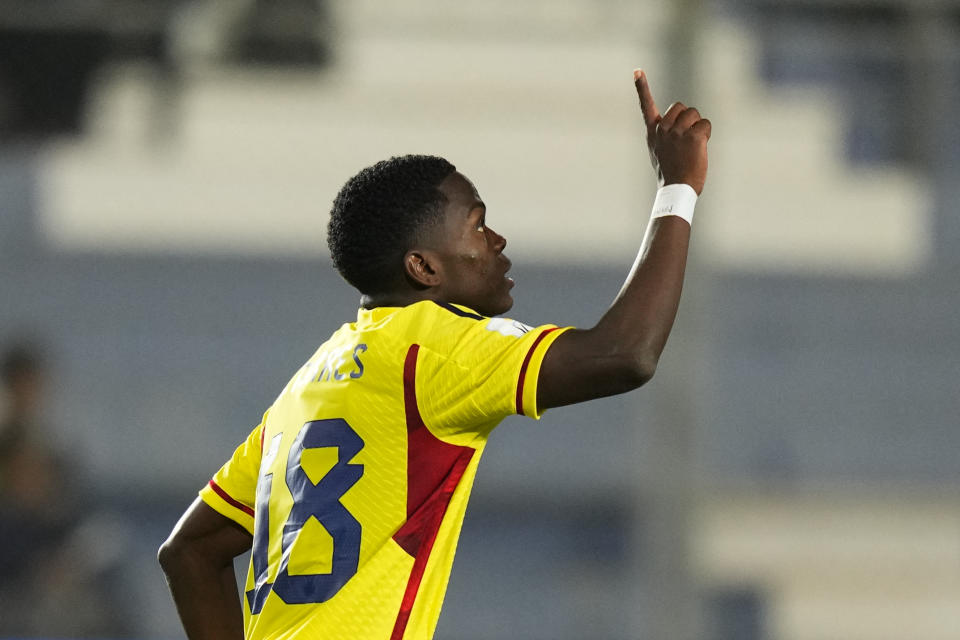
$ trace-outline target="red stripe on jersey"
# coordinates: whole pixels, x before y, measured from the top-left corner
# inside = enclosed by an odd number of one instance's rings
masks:
[[[399,640],[403,636],[438,532],[450,500],[476,450],[471,448],[449,444],[435,437],[424,424],[418,407],[416,395],[416,367],[419,345],[414,344],[409,349],[405,360],[403,376],[405,412],[408,438],[407,473],[407,521],[392,537],[415,560],[390,640]]]
[[[234,507],[253,517],[254,515],[254,509],[238,501],[231,496],[211,479],[208,484],[213,490],[218,495],[229,504]]]
[[[527,368],[535,350],[544,337],[551,332],[557,329],[556,327],[544,331],[536,338],[526,355],[523,361],[520,369],[516,395],[516,413],[521,415],[524,413],[523,408],[523,391]]]

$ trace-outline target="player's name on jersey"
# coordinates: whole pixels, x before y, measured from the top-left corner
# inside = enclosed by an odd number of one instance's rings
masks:
[[[316,353],[301,369],[293,382],[298,386],[318,382],[336,382],[360,379],[364,373],[364,365],[360,356],[369,349],[365,343],[344,346],[332,345]]]

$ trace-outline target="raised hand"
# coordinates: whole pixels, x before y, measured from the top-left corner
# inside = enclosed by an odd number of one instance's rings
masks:
[[[634,71],[634,80],[647,132],[647,143],[652,163],[657,174],[659,186],[683,183],[690,185],[699,196],[704,186],[707,170],[707,143],[711,134],[711,124],[709,120],[701,117],[697,109],[675,101],[662,116],[654,101],[645,73],[638,69]]]

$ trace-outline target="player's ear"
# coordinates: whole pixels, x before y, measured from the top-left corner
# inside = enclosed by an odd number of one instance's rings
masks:
[[[438,263],[430,252],[426,251],[411,250],[406,253],[404,257],[404,267],[406,276],[416,288],[428,288],[436,286],[440,283],[440,276],[438,268]]]

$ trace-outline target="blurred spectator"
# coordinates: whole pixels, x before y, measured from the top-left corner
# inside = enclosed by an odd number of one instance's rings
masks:
[[[62,635],[83,636],[122,634],[125,628],[123,618],[118,618],[110,605],[108,574],[118,558],[116,535],[102,535],[105,529],[123,529],[123,522],[96,511],[94,503],[82,486],[81,473],[52,447],[41,419],[45,370],[39,350],[23,343],[5,349],[0,360],[0,538],[0,602],[4,602],[0,623],[0,636]]]
[[[3,410],[0,427],[0,498],[4,509],[12,509],[36,521],[51,525],[64,519],[67,514],[63,511],[66,496],[57,491],[62,479],[58,477],[60,469],[46,441],[39,419],[43,380],[42,364],[38,351],[26,345],[10,347],[4,354],[0,366],[4,396],[2,402]],[[3,558],[15,562],[17,558]]]

